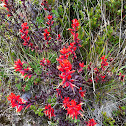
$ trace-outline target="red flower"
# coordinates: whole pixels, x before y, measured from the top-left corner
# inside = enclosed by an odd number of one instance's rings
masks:
[[[44,39],[47,40],[47,45],[48,43],[48,41],[52,38],[48,36],[50,35],[47,28],[46,30],[45,28],[44,32],[46,32],[42,35],[44,35]]]
[[[107,59],[105,59],[105,55],[101,57],[102,63],[101,61],[101,66],[102,70],[105,70],[104,66],[108,66],[108,62],[107,61],[106,63]]]
[[[84,63],[79,63],[80,69],[77,71],[80,72],[84,69],[82,68],[85,67]]]
[[[58,94],[59,97],[60,95],[62,99],[61,90],[57,88],[56,90]]]
[[[58,63],[60,63],[60,67],[64,69],[63,70],[62,72],[66,71],[70,71],[72,68],[72,66],[69,60],[65,59],[63,59],[63,60]],[[59,67],[58,66],[58,68],[59,68]]]
[[[46,0],[42,0],[44,1],[40,4],[44,6],[44,10],[52,11],[51,10],[51,8],[49,6],[47,1]]]
[[[69,103],[65,104],[67,106],[66,111],[67,109],[67,114],[74,119],[74,116],[77,120],[77,116],[80,114],[82,116],[83,116],[80,111],[81,109],[82,111],[81,104],[82,103],[78,104],[77,104],[75,100],[71,99],[73,100],[69,101]]]
[[[52,20],[52,15],[48,15],[47,18],[50,20]]]
[[[27,22],[24,23],[23,22],[21,26],[23,31],[25,31],[25,30],[30,28],[27,26]]]
[[[82,87],[80,87],[79,92],[82,98],[83,97],[85,96],[85,94],[86,91],[84,91],[83,92]]]
[[[107,76],[106,75],[102,76],[101,74],[101,78],[103,79]]]
[[[51,32],[51,26],[53,25],[54,21],[51,19],[53,18],[52,15],[49,15],[47,16],[48,20],[47,24],[49,25],[49,29]]]
[[[63,101],[63,106],[66,108],[69,103],[69,97],[66,98],[66,96]]]
[[[26,107],[26,110],[29,106],[30,108],[31,103],[29,103],[25,100],[21,98],[20,98],[19,94],[17,97],[14,93],[10,93],[12,94],[8,96],[7,99],[12,102],[11,103],[12,108],[15,107],[16,107],[16,111],[19,112],[25,107]]]
[[[23,64],[19,58],[16,62],[15,60],[15,65],[14,69],[16,69],[16,71],[20,71],[23,67]]]
[[[72,66],[69,60],[67,59],[58,59],[58,60],[60,64],[61,65],[57,66],[58,70],[60,70],[62,72],[59,76],[63,81],[59,84],[64,86],[62,87],[66,87],[70,86],[72,89],[72,91],[74,86],[76,86],[72,84],[71,81],[71,76],[72,78],[71,74],[75,72],[75,70],[72,70],[71,72]]]
[[[71,50],[69,48],[65,48],[65,45],[64,48],[60,50],[60,53],[65,54],[66,54]]]
[[[23,67],[24,62],[23,64],[19,58],[16,62],[15,60],[15,64],[14,67],[15,65],[14,69],[22,74],[22,76],[24,76],[24,78],[26,78],[28,75],[28,78],[31,78],[32,74],[30,70],[31,68],[28,67],[26,68]],[[25,77],[24,74],[25,74],[26,74]]]
[[[23,28],[19,30],[21,33],[21,37],[24,41],[23,45],[25,46],[29,46],[32,50],[34,50],[33,45],[33,43],[29,43],[30,37],[28,35],[28,31],[29,27],[27,26],[27,22],[23,23],[22,23],[21,27]]]
[[[94,119],[90,119],[88,122],[87,126],[95,126],[97,124]]]
[[[92,83],[92,79],[88,79],[87,82]]]
[[[79,63],[80,67],[85,67],[84,63]]]
[[[55,116],[54,113],[54,109],[50,107],[52,106],[49,104],[46,106],[45,107],[45,112],[44,110],[45,115],[49,117],[49,119],[54,116]]]
[[[101,60],[105,60],[105,55],[101,57]]]
[[[78,37],[78,33],[77,32],[79,24],[78,20],[77,19],[73,19],[72,22],[72,28],[74,29],[69,28],[68,30],[70,30],[70,31],[73,36],[74,43],[73,41],[72,45],[70,45],[71,53],[72,54],[75,56],[72,58],[76,58],[75,52],[76,48],[76,46],[77,46],[81,47],[80,43],[79,45],[80,39]]]
[[[79,23],[77,19],[73,19],[72,22],[73,23],[72,26],[73,29],[77,28],[78,30]]]
[[[18,112],[19,112],[24,108],[23,103],[24,105],[23,100],[24,99],[21,99],[19,95],[17,97],[14,93],[10,93],[12,94],[8,96],[7,99],[12,102],[11,103],[12,108],[15,107],[16,107],[17,111]]]

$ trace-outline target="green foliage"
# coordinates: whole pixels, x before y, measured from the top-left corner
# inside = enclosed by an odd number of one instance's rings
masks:
[[[56,57],[57,59],[57,54],[55,53],[49,53],[49,59],[51,62],[52,63],[56,63],[57,62]]]
[[[104,126],[117,126],[115,124],[115,120],[110,117],[107,117],[106,113],[102,113],[103,115],[103,122]]]
[[[38,28],[44,27],[44,15],[43,17],[44,14],[43,13],[41,14],[38,16],[37,15],[36,21],[36,25],[38,22]]]
[[[48,99],[49,100],[47,100],[50,105],[51,103],[51,106],[54,106],[56,102],[56,97],[53,97],[53,99],[50,95]]]
[[[30,109],[34,111],[36,115],[41,116],[43,116],[44,115],[43,110],[45,109],[41,108],[40,108],[35,105],[31,105],[30,108]]]
[[[20,90],[22,89],[22,85],[21,82],[17,84],[16,85],[17,89]]]
[[[126,106],[125,105],[123,106],[119,106],[119,109],[115,111],[113,111],[113,113],[114,117],[121,116],[119,117],[125,118],[126,114]]]

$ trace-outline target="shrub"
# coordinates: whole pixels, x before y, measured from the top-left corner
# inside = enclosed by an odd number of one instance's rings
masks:
[[[55,6],[55,1],[49,0],[50,1],[43,0],[41,4],[38,0],[32,1],[28,1],[22,0],[18,2],[14,1],[3,0],[2,9],[7,11],[1,11],[1,49],[2,55],[1,57],[6,65],[2,65],[1,76],[1,97],[4,98],[5,93],[7,98],[11,103],[10,105],[13,109],[15,106],[18,113],[24,114],[30,112],[29,108],[34,112],[36,117],[40,117],[44,119],[42,123],[52,125],[67,126],[80,125],[95,126],[96,124],[113,125],[117,122],[111,118],[108,118],[107,115],[100,112],[101,117],[99,118],[95,112],[99,108],[105,105],[106,100],[110,101],[108,97],[109,93],[117,100],[121,100],[125,98],[125,74],[124,76],[125,65],[123,56],[125,57],[124,40],[117,36],[113,39],[112,34],[117,30],[112,28],[116,26],[115,24],[106,24],[106,17],[103,18],[104,14],[102,8],[102,3],[86,1],[86,3],[77,0],[71,3],[66,1],[63,3],[70,6],[67,10],[62,4],[56,7]],[[116,99],[116,93],[119,87],[121,96]],[[117,49],[116,43],[120,44],[117,53],[113,50]],[[112,7],[118,5],[119,1],[116,1]],[[105,5],[109,8],[108,2],[104,2],[103,5]],[[67,20],[69,13],[74,14]],[[105,26],[102,25],[104,19]],[[82,5],[87,8],[85,10]],[[114,9],[111,13],[115,13]],[[6,104],[6,100],[2,100]],[[11,119],[10,123],[14,123]],[[109,10],[105,11],[109,13]],[[121,56],[122,54],[122,58],[118,58]]]

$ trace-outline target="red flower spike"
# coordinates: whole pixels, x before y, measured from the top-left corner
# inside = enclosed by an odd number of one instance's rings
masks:
[[[44,39],[47,40],[47,44],[48,42],[48,41],[52,38],[48,36],[51,34],[47,31],[49,30],[47,29],[44,30],[45,33],[42,35],[44,35]]]
[[[57,88],[56,90],[58,94],[59,97],[60,95],[62,99],[61,92],[61,90]]]
[[[68,114],[71,118],[72,117],[73,120],[75,116],[76,120],[78,118],[76,117],[80,114],[82,116],[83,116],[80,112],[81,109],[82,111],[81,104],[82,103],[78,104],[77,104],[75,100],[71,99],[73,100],[69,101],[70,102],[66,104],[67,109],[66,107],[67,112],[67,116]]]
[[[45,107],[45,112],[44,110],[45,115],[49,117],[49,119],[54,116],[55,116],[54,113],[54,109],[50,107],[52,106],[49,104],[46,106]]]
[[[101,57],[101,60],[104,60],[105,59],[105,55]]]
[[[99,73],[99,69],[98,68],[94,68],[95,74],[98,74]]]
[[[15,60],[15,66],[14,64],[15,68],[14,66],[15,71],[17,71],[21,73],[22,75],[23,76],[24,76],[25,79],[28,75],[28,78],[31,78],[32,74],[30,70],[30,68],[26,67],[28,68],[23,68],[23,64],[25,63],[21,62],[21,60],[19,58],[16,62]],[[25,73],[26,75],[25,77],[24,75]]]
[[[50,9],[47,1],[46,0],[42,0],[44,1],[40,4],[43,6],[44,6],[44,10],[52,11],[50,10],[52,9]]]
[[[69,103],[69,97],[66,98],[66,96],[63,101],[63,106],[66,108]]]
[[[64,45],[64,48],[60,50],[60,53],[65,54],[66,54],[71,50],[68,48],[66,49]]]
[[[78,45],[78,47],[81,47],[80,43],[79,45],[80,39],[78,37],[78,33],[77,32],[79,24],[78,20],[77,19],[73,19],[72,22],[72,28],[74,29],[69,28],[68,30],[70,30],[70,31],[73,36],[74,43],[73,41],[72,45],[71,43],[69,47],[71,51],[70,51],[72,55],[73,53],[74,58],[73,56],[73,60],[75,58],[77,58],[75,52],[75,51]]]
[[[20,104],[24,104],[22,100],[19,95],[17,97],[14,93],[10,93],[12,94],[8,96],[7,99],[12,102],[11,103],[12,108],[15,107],[16,107],[17,111],[18,112],[19,112],[25,107],[22,106],[21,108]]]
[[[97,75],[95,78],[96,84],[98,82],[99,78]]]
[[[97,123],[96,123],[94,119],[90,119],[88,122],[87,126],[96,126]]]
[[[84,63],[79,63],[80,67],[85,67]]]
[[[87,82],[92,83],[92,79],[88,79]]]
[[[105,70],[105,68],[103,67],[108,66],[108,62],[107,61],[106,63],[107,59],[105,59],[105,55],[101,57],[102,63],[101,61],[101,66],[102,70]]]
[[[72,22],[73,23],[72,26],[73,29],[77,28],[78,30],[79,23],[77,19],[73,19]]]
[[[21,37],[24,41],[23,45],[26,46],[28,46],[33,50],[32,46],[33,48],[33,46],[30,42],[29,44],[30,37],[26,35],[28,35],[28,31],[29,27],[27,26],[27,22],[23,23],[22,23],[21,27],[23,28],[18,30],[21,32]]]
[[[30,104],[28,103],[27,102],[27,101],[21,98],[20,98],[19,94],[17,97],[14,93],[10,93],[12,94],[8,96],[7,99],[12,102],[11,103],[10,105],[13,107],[11,108],[16,107],[16,111],[19,112],[25,107],[26,107],[26,110],[29,106],[30,108],[31,102]]]

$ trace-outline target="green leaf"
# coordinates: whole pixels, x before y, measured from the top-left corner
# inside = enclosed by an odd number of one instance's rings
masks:
[[[23,89],[22,88],[22,87],[21,83],[17,84],[16,85],[16,86],[18,89],[19,90]]]
[[[52,13],[55,14],[56,17],[59,17],[59,15],[57,11],[56,10],[52,10]]]

